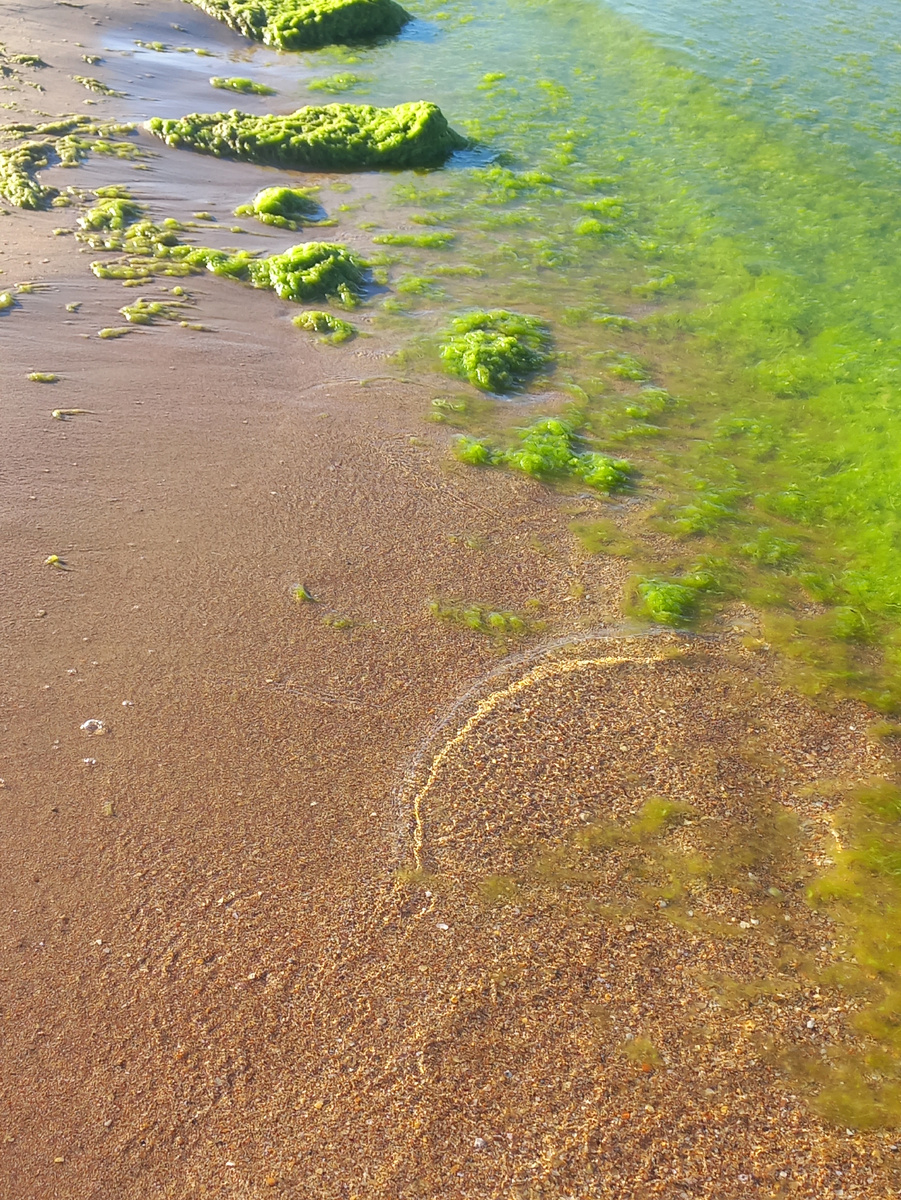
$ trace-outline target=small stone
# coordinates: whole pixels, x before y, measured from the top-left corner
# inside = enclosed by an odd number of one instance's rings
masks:
[[[80,729],[89,734],[95,735],[105,733],[105,726],[103,721],[98,719],[89,719],[80,725]]]
[[[484,1150],[487,1146],[486,1140],[480,1137],[476,1137],[474,1140],[474,1149],[479,1150]]]
[[[449,931],[449,925],[445,923],[438,923],[437,928],[443,931]]]

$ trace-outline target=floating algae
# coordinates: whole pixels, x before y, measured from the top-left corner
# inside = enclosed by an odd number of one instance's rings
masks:
[[[45,372],[30,372],[27,377],[29,381],[48,384],[53,384],[58,382],[59,378],[56,374]]]
[[[233,91],[241,94],[272,95],[276,94],[276,89],[264,84],[242,77],[211,77],[209,81],[214,88]]]
[[[13,308],[15,304],[15,297],[13,293],[8,291],[0,293],[0,312],[6,312]]]
[[[337,345],[351,339],[356,336],[357,330],[352,324],[323,311],[315,310],[309,310],[293,318],[293,324],[299,328],[325,335],[320,340]]]
[[[249,3],[242,0],[191,0],[201,9],[224,22],[245,36],[285,50],[296,50],[363,40],[398,33],[412,17],[394,0],[255,0]]]
[[[451,373],[467,380],[482,390],[500,393],[521,387],[529,376],[549,363],[549,332],[546,325],[537,318],[504,310],[474,312],[455,319],[439,348],[440,354]]]
[[[625,488],[629,483],[634,470],[629,462],[587,449],[581,442],[572,426],[557,418],[544,418],[519,431],[518,444],[506,450],[495,448],[488,439],[460,436],[454,451],[458,459],[470,465],[508,467],[545,480],[573,478],[599,491],[607,493]]]
[[[180,119],[151,118],[144,127],[170,145],[252,162],[294,168],[322,169],[421,168],[440,166],[452,152],[467,145],[467,140],[450,128],[441,110],[434,104],[418,100],[391,108],[343,104],[304,107],[288,115],[255,116],[235,110],[226,113],[192,114]]]
[[[279,187],[275,186],[260,190],[250,204],[239,206],[235,211],[235,216],[254,216],[264,224],[295,230],[303,220],[311,221],[316,220],[321,208],[313,196],[314,189]]]

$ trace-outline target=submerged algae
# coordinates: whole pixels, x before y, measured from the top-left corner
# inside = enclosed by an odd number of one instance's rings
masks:
[[[459,460],[472,465],[505,466],[544,480],[572,478],[578,480],[599,491],[607,493],[627,487],[634,472],[630,462],[587,449],[571,425],[557,418],[544,418],[519,431],[518,443],[509,449],[497,449],[488,439],[460,436],[454,452]]]
[[[500,393],[521,387],[529,376],[550,362],[550,337],[548,327],[538,318],[504,310],[471,313],[455,319],[439,348],[439,352],[451,373],[467,380],[482,390]]]
[[[412,17],[394,0],[239,0],[191,0],[194,4],[247,37],[284,50],[297,50],[338,43],[345,43],[398,33]]]
[[[192,114],[180,119],[151,118],[144,127],[170,145],[252,162],[296,168],[330,169],[407,168],[440,166],[452,152],[467,145],[466,139],[450,128],[441,110],[436,105],[420,100],[383,109],[367,105],[336,104],[304,107],[290,114],[258,116],[234,110],[227,113]]]

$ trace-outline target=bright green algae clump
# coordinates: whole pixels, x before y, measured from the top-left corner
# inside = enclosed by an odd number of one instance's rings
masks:
[[[276,94],[276,89],[244,77],[211,77],[209,81],[212,87],[223,90],[230,90],[243,94],[272,95]]]
[[[321,340],[337,345],[353,338],[357,331],[352,324],[330,314],[319,310],[309,310],[293,318],[293,324],[299,328],[324,335]]]
[[[364,286],[366,265],[342,245],[317,242],[298,244],[281,253],[260,258],[246,251],[232,252],[188,245],[178,239],[183,227],[175,220],[166,220],[160,225],[141,217],[141,208],[126,195],[108,195],[79,219],[79,239],[96,249],[117,251],[125,257],[112,262],[93,262],[92,269],[97,277],[146,281],[157,275],[181,277],[205,271],[250,283],[255,287],[273,290],[280,298],[299,302],[335,297],[350,308],[356,304]]]
[[[441,110],[434,104],[418,100],[391,108],[344,104],[305,107],[286,115],[255,116],[235,110],[226,113],[192,114],[180,119],[151,118],[144,127],[171,146],[188,148],[220,156],[229,156],[247,161],[293,168],[329,169],[412,168],[440,166],[454,150],[464,147],[467,140],[450,128]]]
[[[440,355],[452,373],[467,380],[482,390],[500,393],[521,387],[526,378],[550,362],[549,346],[550,342],[547,326],[537,318],[503,310],[476,312],[456,319],[440,348]]]
[[[192,0],[196,5],[247,37],[281,49],[296,50],[338,43],[345,43],[398,33],[412,17],[394,0],[255,0],[249,3],[238,0]]]
[[[320,211],[320,206],[313,196],[314,189],[301,189],[273,186],[259,191],[250,204],[239,206],[235,211],[235,216],[254,216],[264,224],[295,230],[303,220],[310,221],[316,219]]]
[[[549,479],[569,477],[578,480],[599,491],[608,493],[628,486],[633,470],[630,463],[584,448],[571,425],[557,418],[544,418],[519,431],[518,444],[506,450],[494,448],[488,440],[463,436],[457,441],[456,452],[458,459],[471,465],[506,466],[538,478]]]

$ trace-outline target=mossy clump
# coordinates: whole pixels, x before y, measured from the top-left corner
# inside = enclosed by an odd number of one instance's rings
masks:
[[[321,340],[336,345],[347,341],[356,336],[357,330],[352,324],[326,312],[318,310],[308,310],[293,318],[293,324],[299,328],[323,335]]]
[[[192,0],[196,5],[209,14],[223,21],[244,36],[284,50],[299,50],[331,44],[342,44],[377,37],[397,34],[412,17],[394,0]]]
[[[48,167],[52,146],[45,142],[28,141],[14,148],[0,152],[0,192],[11,204],[23,209],[35,211],[46,208],[58,194],[58,189],[40,184],[32,177],[35,171]]]
[[[315,220],[320,212],[320,206],[313,196],[314,189],[273,186],[260,190],[250,204],[239,206],[235,211],[235,216],[254,216],[263,223],[295,231],[302,222]]]
[[[457,441],[455,452],[458,459],[471,465],[504,466],[547,480],[568,478],[578,480],[600,492],[608,493],[622,489],[629,485],[633,470],[630,463],[587,449],[571,425],[557,418],[544,418],[520,430],[517,444],[508,449],[496,449],[488,440],[462,436]]]
[[[209,81],[212,87],[222,90],[229,90],[242,94],[265,95],[276,95],[276,89],[264,84],[242,77],[211,77]]]
[[[0,294],[0,312],[6,312],[13,308],[15,304],[15,297],[13,292],[5,291]]]
[[[97,231],[104,230],[122,230],[136,221],[141,214],[140,205],[125,194],[104,195],[101,188],[99,203],[81,216],[78,220],[80,229]],[[108,189],[113,193],[118,189]]]
[[[28,376],[29,381],[48,384],[53,384],[57,382],[59,378],[56,374],[47,372],[31,372]]]
[[[438,106],[419,100],[389,108],[343,104],[304,107],[288,115],[255,116],[235,110],[226,113],[192,114],[180,119],[151,118],[144,127],[171,146],[192,149],[222,157],[230,156],[246,161],[302,169],[393,169],[434,167],[443,164],[451,152],[467,145],[466,139],[451,129]]]
[[[484,391],[502,393],[521,388],[529,377],[550,362],[550,336],[547,326],[538,318],[505,310],[473,312],[455,319],[439,348],[439,352],[449,371]]]

